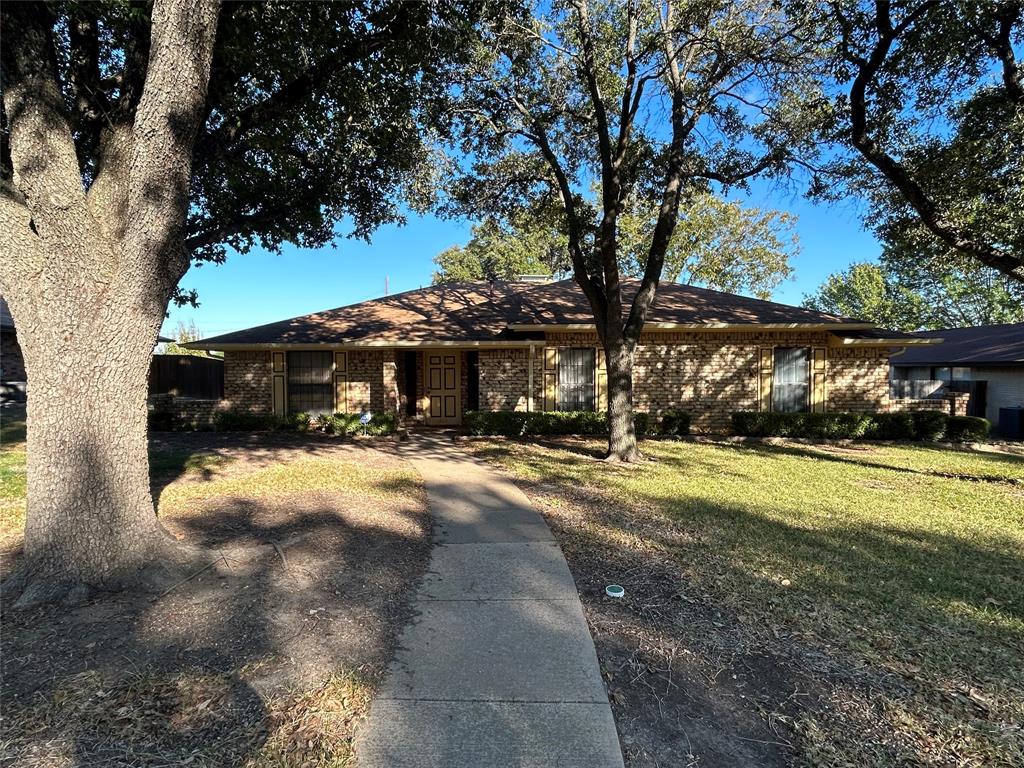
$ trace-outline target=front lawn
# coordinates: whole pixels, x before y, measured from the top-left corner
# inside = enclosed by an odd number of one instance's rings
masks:
[[[112,593],[75,608],[57,606],[7,613],[3,626],[0,754],[23,766],[115,766],[160,765],[339,768],[351,761],[351,740],[392,655],[398,631],[409,619],[409,596],[426,568],[430,549],[425,498],[419,477],[387,442],[372,446],[345,443],[318,435],[178,433],[153,436],[149,462],[160,519],[172,535],[209,553],[206,561],[162,593]],[[12,512],[0,521],[9,560],[17,560],[24,509],[24,443],[7,441],[0,452],[0,499]]]
[[[596,460],[598,442],[565,440],[536,445],[516,442],[472,442],[473,450],[519,478],[555,528],[583,595],[630,765],[804,764],[809,765],[1024,765],[1024,457],[917,446],[865,447],[648,442],[643,447],[650,460],[638,466],[610,466]],[[614,602],[602,594],[611,581],[625,585],[626,599]]]

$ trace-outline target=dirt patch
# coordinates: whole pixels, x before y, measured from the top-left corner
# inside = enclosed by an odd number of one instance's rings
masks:
[[[410,597],[425,569],[430,552],[425,497],[413,471],[385,444],[376,447],[294,436],[190,435],[159,438],[153,454],[202,453],[231,460],[202,463],[207,471],[169,470],[154,478],[165,526],[182,541],[202,545],[217,555],[208,568],[159,598],[151,594],[108,595],[76,609],[46,608],[5,615],[3,631],[3,711],[0,752],[20,765],[130,766],[147,765],[338,765],[347,762],[351,737],[392,654],[398,630],[410,619]]]
[[[627,766],[634,768],[664,766],[734,767],[739,765],[790,766],[793,756],[793,721],[798,711],[797,699],[818,694],[812,681],[795,674],[780,660],[747,641],[736,617],[714,608],[714,601],[699,591],[674,564],[657,552],[607,546],[589,534],[596,508],[604,524],[621,523],[639,543],[644,532],[605,503],[581,490],[571,493],[563,488],[541,485],[523,485],[537,506],[545,514],[563,549],[580,593],[607,684]],[[613,581],[625,587],[625,598],[618,600],[605,596],[604,587]]]

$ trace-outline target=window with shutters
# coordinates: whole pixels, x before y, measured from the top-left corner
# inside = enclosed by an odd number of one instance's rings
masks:
[[[772,410],[780,412],[800,412],[809,410],[809,394],[810,356],[808,348],[787,348],[775,347],[774,354],[772,393]]]
[[[560,348],[558,356],[558,390],[557,411],[593,411],[595,407],[595,350],[591,348]]]
[[[308,412],[312,414],[331,413],[334,409],[333,374],[333,353],[316,351],[296,351],[287,353],[287,386],[288,413]]]

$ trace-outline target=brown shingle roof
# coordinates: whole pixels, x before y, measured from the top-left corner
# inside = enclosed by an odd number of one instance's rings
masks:
[[[371,344],[508,341],[538,336],[544,325],[589,325],[594,323],[586,297],[574,280],[565,280],[548,283],[523,282],[467,283],[432,286],[251,328],[203,340],[192,345],[215,350],[225,345],[346,343]],[[648,318],[648,325],[824,325],[861,323],[857,320],[801,308],[690,286],[663,283]],[[632,280],[624,282],[623,299],[628,307],[639,284]]]
[[[1017,323],[931,331],[914,334],[923,338],[942,339],[941,343],[921,349],[910,349],[891,360],[895,366],[944,365],[1024,365],[1024,323]]]

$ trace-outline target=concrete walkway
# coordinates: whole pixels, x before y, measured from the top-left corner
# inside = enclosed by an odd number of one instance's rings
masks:
[[[405,455],[423,476],[435,525],[435,544],[428,574],[414,602],[419,617],[403,631],[396,658],[355,745],[359,768],[470,768],[574,766],[590,768],[621,768],[623,763],[615,727],[594,648],[570,571],[549,529],[523,493],[505,478],[463,454],[446,435],[413,435]]]

